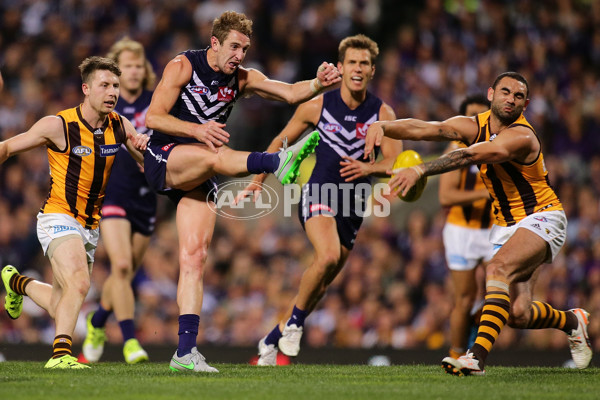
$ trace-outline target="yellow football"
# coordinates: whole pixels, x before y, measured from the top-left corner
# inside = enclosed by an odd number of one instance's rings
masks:
[[[408,168],[423,163],[423,160],[417,152],[413,150],[405,150],[397,156],[392,169],[403,168]],[[413,202],[420,198],[425,188],[427,181],[427,177],[423,175],[417,182],[408,192],[405,197],[399,192],[398,197],[402,200],[408,202]]]

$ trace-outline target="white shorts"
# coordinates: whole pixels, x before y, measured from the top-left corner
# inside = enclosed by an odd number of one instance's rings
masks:
[[[443,240],[445,248],[446,261],[450,270],[457,271],[465,271],[472,270],[482,261],[489,261],[493,255],[493,245],[489,242],[490,229],[477,229],[469,228],[448,223],[446,223],[443,229]]]
[[[47,255],[48,248],[51,242],[55,239],[69,235],[79,235],[82,239],[86,252],[88,264],[92,264],[94,260],[94,256],[99,238],[99,229],[85,229],[76,219],[69,215],[60,213],[50,213],[46,214],[40,213],[37,216],[37,233],[38,239],[43,249],[45,255]]]
[[[509,240],[518,228],[525,228],[539,236],[550,245],[551,252],[550,256],[545,259],[544,263],[552,262],[555,258],[564,244],[566,239],[567,229],[567,219],[564,211],[547,211],[532,214],[528,216],[515,225],[509,227],[505,227],[494,225],[491,230],[490,239],[494,246],[494,254]]]

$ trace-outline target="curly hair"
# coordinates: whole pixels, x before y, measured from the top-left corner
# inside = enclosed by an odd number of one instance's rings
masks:
[[[227,36],[231,30],[237,31],[249,37],[252,35],[252,20],[248,19],[245,14],[232,11],[226,11],[214,20],[211,33],[211,36],[215,36],[221,44],[226,40]]]

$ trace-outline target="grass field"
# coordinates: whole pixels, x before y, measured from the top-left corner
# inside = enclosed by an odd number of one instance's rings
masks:
[[[600,399],[600,368],[578,370],[559,368],[525,367],[488,367],[486,377],[456,377],[445,374],[439,366],[421,365],[378,367],[373,366],[297,365],[271,368],[237,364],[212,364],[220,370],[219,374],[183,374],[171,372],[165,362],[131,366],[121,363],[99,363],[89,370],[69,371],[46,371],[40,362],[2,362],[0,366],[0,400],[41,399],[45,400],[106,399],[216,399],[284,399],[334,400],[341,399],[424,399],[479,399],[483,400],[504,399],[561,399]]]

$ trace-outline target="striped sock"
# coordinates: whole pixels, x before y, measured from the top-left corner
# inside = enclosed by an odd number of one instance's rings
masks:
[[[537,329],[554,328],[559,329],[569,334],[573,329],[577,328],[578,321],[576,316],[571,312],[567,312],[554,309],[552,306],[546,303],[538,301],[533,301],[531,305],[531,317],[526,329]]]
[[[53,343],[53,353],[52,358],[57,358],[61,357],[65,355],[72,355],[71,345],[72,347],[72,340],[71,336],[62,334],[56,336]]]
[[[20,295],[26,295],[25,290],[26,287],[33,279],[29,277],[19,274],[14,274],[10,279],[9,283],[10,289]]]
[[[504,290],[496,287],[489,287],[486,293],[484,305],[480,321],[480,325],[475,343],[471,349],[476,358],[480,361],[481,368],[494,343],[508,319],[510,307],[510,298],[508,290],[508,284]]]

